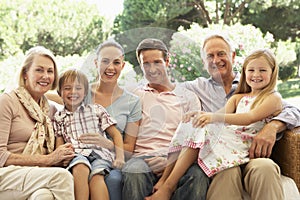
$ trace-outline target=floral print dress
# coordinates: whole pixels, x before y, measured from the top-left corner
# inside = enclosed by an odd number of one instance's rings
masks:
[[[175,133],[170,145],[170,153],[179,151],[184,147],[188,147],[196,149],[199,149],[198,164],[209,177],[225,169],[243,164],[249,162],[249,150],[252,140],[252,139],[265,124],[267,120],[263,120],[246,126],[241,126],[218,123],[209,124],[202,128],[193,128],[191,123],[181,123]],[[236,113],[244,113],[249,111],[252,104],[256,97],[244,96],[240,101],[237,107]]]

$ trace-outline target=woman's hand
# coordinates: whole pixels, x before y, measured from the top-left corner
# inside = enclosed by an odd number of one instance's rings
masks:
[[[85,133],[87,134],[83,134],[79,137],[79,141],[85,144],[91,144],[100,147],[106,148],[110,150],[112,150],[114,149],[114,145],[113,142],[101,135],[102,134],[96,133]]]
[[[61,145],[50,154],[49,155],[53,164],[52,165],[58,166],[62,166],[66,167],[73,158],[75,156],[74,149],[72,145],[73,144],[67,143],[62,145]]]
[[[121,159],[116,158],[114,161],[112,166],[115,168],[119,169],[123,169],[122,168],[125,163],[124,159],[119,158]]]

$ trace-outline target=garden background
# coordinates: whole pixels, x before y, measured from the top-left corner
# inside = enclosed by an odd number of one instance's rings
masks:
[[[0,0],[0,93],[16,84],[16,76],[26,51],[36,45],[42,45],[52,50],[58,59],[60,72],[70,67],[79,68],[87,73],[91,83],[95,80],[96,70],[93,64],[94,52],[98,45],[106,39],[113,38],[119,42],[125,49],[126,68],[123,72],[121,83],[125,86],[136,83],[142,79],[142,75],[135,57],[135,48],[140,41],[147,37],[153,37],[161,39],[167,44],[171,52],[170,75],[173,81],[179,81],[192,80],[199,76],[208,76],[203,68],[200,56],[200,49],[203,38],[210,32],[225,32],[235,43],[237,55],[235,69],[239,71],[244,57],[253,50],[259,48],[271,48],[276,54],[280,69],[278,88],[283,97],[296,106],[300,108],[300,11],[300,1],[296,0],[200,0],[126,0],[122,1],[72,0]],[[120,1],[124,7],[118,15],[108,16],[107,13],[114,13]]]

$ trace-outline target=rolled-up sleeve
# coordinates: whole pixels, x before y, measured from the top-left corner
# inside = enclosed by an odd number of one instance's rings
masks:
[[[285,101],[283,101],[283,108],[282,112],[278,115],[275,117],[271,119],[273,120],[277,120],[281,121],[285,123],[287,127],[287,129],[291,129],[290,130],[296,127],[300,126],[300,110],[296,107],[290,104]]]

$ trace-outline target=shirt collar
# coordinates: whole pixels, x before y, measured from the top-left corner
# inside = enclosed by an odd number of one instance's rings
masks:
[[[80,106],[74,111],[73,112],[66,109],[66,108],[65,106],[61,113],[63,114],[64,113],[70,115],[74,113],[75,112],[83,111],[85,107],[85,105],[83,101]]]
[[[149,86],[149,83],[147,84],[142,88],[146,91],[151,91],[157,93],[159,93],[156,89]],[[176,91],[175,93],[177,86],[176,84],[174,90],[165,92],[161,92],[160,94],[166,94],[175,95],[176,97]]]
[[[239,72],[234,72],[235,76],[232,82],[233,86],[234,84],[238,84],[240,80],[240,76],[241,76]],[[216,85],[220,85],[220,83],[219,83],[214,80],[213,79],[211,76],[208,78],[209,81]]]

